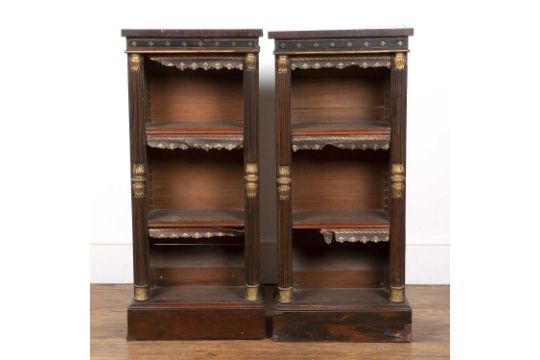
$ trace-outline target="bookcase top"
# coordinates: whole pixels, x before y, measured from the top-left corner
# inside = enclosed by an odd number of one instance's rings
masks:
[[[228,38],[245,37],[243,38],[259,37],[263,35],[262,29],[122,29],[121,35],[128,38],[132,37],[153,38],[214,38]]]
[[[389,29],[367,29],[345,30],[322,30],[300,31],[273,31],[268,33],[268,38],[279,39],[294,39],[337,38],[374,37],[396,37],[411,36],[415,33],[413,28],[393,28]]]

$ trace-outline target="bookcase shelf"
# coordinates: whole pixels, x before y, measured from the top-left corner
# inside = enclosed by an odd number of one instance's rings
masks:
[[[210,150],[214,149],[219,150],[231,150],[243,148],[243,129],[242,124],[235,121],[226,121],[198,122],[194,123],[188,122],[171,121],[167,122],[155,122],[147,123],[146,128],[146,136],[148,146],[155,148],[172,150],[177,149],[186,150],[191,148],[196,149]]]
[[[265,337],[264,312],[259,286],[258,151],[257,125],[258,109],[258,37],[262,35],[261,30],[125,30],[128,57],[132,178],[133,195],[132,201],[134,270],[134,300],[128,309],[128,340],[255,339]]]
[[[148,212],[148,228],[178,228],[209,227],[244,227],[244,209],[217,209],[213,208],[211,209],[155,209]]]
[[[390,224],[389,215],[386,211],[382,210],[317,210],[313,211],[293,211],[293,229],[309,229],[332,228],[373,228],[388,229]]]
[[[388,150],[390,147],[390,128],[384,123],[375,121],[358,120],[354,121],[311,122],[305,122],[293,124],[291,132],[292,136],[292,151],[305,150],[320,150],[328,146],[333,146],[338,148],[354,150]]]

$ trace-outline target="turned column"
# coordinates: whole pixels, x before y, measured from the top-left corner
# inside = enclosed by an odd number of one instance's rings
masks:
[[[259,292],[260,266],[259,227],[259,207],[258,184],[258,73],[257,54],[249,53],[245,56],[243,76],[244,106],[244,159],[245,181],[245,244],[244,248],[245,262],[245,298],[252,301],[257,300]]]
[[[147,116],[146,102],[147,98],[143,55],[132,53],[128,55],[129,79],[129,108],[131,149],[130,153],[131,159],[132,194],[132,214],[134,270],[134,300],[139,301],[145,301],[149,298],[150,282],[148,260],[148,252],[146,184],[147,170],[145,124]]]
[[[290,88],[291,84],[290,61],[286,55],[279,55],[277,59],[276,72],[276,126],[277,156],[277,195],[279,199],[277,209],[278,235],[278,287],[279,295],[278,299],[280,303],[292,303],[293,295],[292,244],[292,215],[291,192],[291,177],[290,168],[291,162],[290,107]]]
[[[391,273],[390,290],[390,301],[395,302],[403,302],[405,298],[405,249],[406,245],[405,232],[405,183],[406,161],[406,102],[407,80],[407,55],[403,51],[395,54],[391,72],[390,87],[390,106],[391,136],[390,172],[391,190],[390,212],[391,217],[390,224],[390,269]]]

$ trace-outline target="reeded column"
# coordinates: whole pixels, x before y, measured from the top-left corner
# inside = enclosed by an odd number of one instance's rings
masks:
[[[245,267],[245,299],[253,301],[259,299],[260,265],[259,207],[258,184],[258,70],[257,55],[253,53],[249,53],[245,56],[243,78],[244,100],[244,159],[245,181],[245,239],[244,243]]]
[[[278,299],[280,303],[290,303],[293,299],[292,243],[292,214],[291,191],[291,175],[290,171],[291,161],[290,108],[290,89],[291,85],[290,62],[289,58],[285,55],[279,55],[277,58],[276,71],[276,97],[277,161],[277,195],[279,200],[277,208],[278,236],[278,287],[279,295]]]
[[[407,54],[400,52],[395,54],[391,72],[390,93],[391,142],[390,167],[391,194],[390,209],[391,213],[390,230],[390,261],[391,267],[390,298],[391,302],[403,302],[405,298],[405,250],[406,246],[405,231],[405,184],[406,162],[406,109],[407,101],[406,97],[407,89]]]
[[[134,300],[143,302],[149,298],[150,282],[148,260],[148,252],[146,182],[147,173],[145,124],[147,116],[146,101],[147,97],[143,55],[132,53],[128,55],[129,79],[129,103],[131,155],[132,185],[132,211],[133,245],[134,283]]]

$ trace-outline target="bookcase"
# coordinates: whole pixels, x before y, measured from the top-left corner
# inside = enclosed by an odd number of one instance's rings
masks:
[[[260,30],[122,30],[127,44],[131,157],[134,279],[134,299],[128,310],[128,340],[215,339],[256,339],[265,337],[265,320],[259,281],[259,227],[257,126],[258,116],[258,38],[263,34]]]
[[[385,29],[377,30],[269,32],[269,37],[275,39],[275,52],[277,153],[276,176],[277,180],[278,292],[273,311],[273,339],[280,340],[367,341],[409,342],[411,338],[411,309],[405,295],[405,225],[406,105],[408,39],[413,33],[412,29]]]

